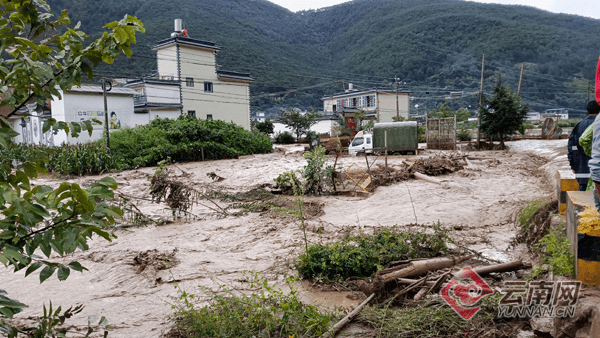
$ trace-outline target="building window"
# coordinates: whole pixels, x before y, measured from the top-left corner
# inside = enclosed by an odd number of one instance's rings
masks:
[[[186,77],[186,86],[189,87],[194,87],[194,78],[190,77]]]
[[[367,96],[367,107],[376,107],[375,96],[376,95],[370,95],[372,96]]]
[[[195,118],[196,114],[195,110],[189,110],[187,111],[188,115],[194,116]]]
[[[332,108],[332,109],[334,112],[337,111],[337,105],[334,104]]]
[[[207,92],[213,92],[213,83],[211,82],[204,82],[204,91]]]
[[[207,114],[206,120],[213,120],[213,118],[212,114]]]

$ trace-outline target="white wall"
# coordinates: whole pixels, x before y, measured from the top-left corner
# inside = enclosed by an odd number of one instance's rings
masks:
[[[335,121],[333,120],[319,120],[315,125],[311,126],[310,130],[315,132],[318,134],[325,134],[327,133],[331,135],[331,130],[334,125]],[[286,131],[290,133],[295,137],[297,136],[293,133],[291,129],[287,128],[283,123],[278,122],[274,122],[274,133],[270,136],[274,137]]]
[[[177,54],[177,48],[174,44],[171,46],[167,47],[157,50],[157,65],[158,69],[159,77],[171,77],[174,79],[178,79]]]
[[[179,86],[175,85],[167,85],[149,84],[145,84],[145,93],[147,98],[147,102],[161,103],[178,104],[180,103],[180,99]]]
[[[52,115],[57,121],[70,122],[80,122],[94,118],[101,121],[103,125],[95,125],[91,138],[87,131],[82,131],[77,139],[66,135],[61,130],[54,138],[54,144],[57,145],[65,142],[70,144],[81,143],[97,140],[102,138],[104,128],[104,103],[102,93],[78,92],[65,92],[62,100],[52,100]],[[147,118],[140,117],[139,114],[134,114],[133,95],[118,95],[109,93],[107,96],[107,105],[111,130],[117,130],[126,126],[133,127],[139,124],[143,124]]]

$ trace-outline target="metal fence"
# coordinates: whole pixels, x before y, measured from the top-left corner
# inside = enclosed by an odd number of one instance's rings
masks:
[[[427,149],[452,150],[456,150],[456,120],[455,116],[450,118],[432,119],[427,119],[426,124],[426,135]]]

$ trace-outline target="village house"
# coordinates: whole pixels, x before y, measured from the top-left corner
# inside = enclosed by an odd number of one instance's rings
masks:
[[[126,86],[137,91],[135,102],[135,112],[139,115],[145,115],[142,119],[149,121],[156,117],[175,118],[181,114],[187,114],[203,119],[216,119],[235,123],[249,130],[250,122],[249,85],[253,80],[248,73],[242,73],[219,70],[216,63],[216,54],[221,48],[214,43],[191,38],[187,36],[187,31],[183,30],[181,19],[175,19],[175,31],[170,38],[158,42],[151,48],[157,52],[157,67],[158,73],[155,77],[138,79],[128,82]]]
[[[353,123],[355,113],[361,110],[366,114],[366,118],[375,120],[377,122],[393,122],[395,117],[400,119],[408,120],[409,116],[409,98],[410,92],[406,91],[387,90],[381,89],[355,90],[352,84],[349,84],[349,88],[345,92],[322,98],[324,105],[324,111],[341,114],[350,125]]]
[[[72,144],[98,140],[102,138],[105,118],[104,113],[104,107],[103,90],[101,86],[84,85],[64,91],[58,88],[61,98],[55,97],[51,100],[46,100],[45,105],[38,105],[33,100],[8,119],[14,130],[20,134],[12,140],[17,143],[52,146],[65,143]],[[109,126],[112,131],[126,126],[133,127],[141,123],[134,114],[134,108],[133,97],[136,93],[133,89],[114,87],[107,93],[107,105],[109,117]],[[60,122],[81,122],[85,120],[98,119],[103,125],[95,124],[91,137],[87,131],[82,131],[77,139],[60,130],[55,136],[51,130],[42,134],[44,122],[49,118],[53,118]]]

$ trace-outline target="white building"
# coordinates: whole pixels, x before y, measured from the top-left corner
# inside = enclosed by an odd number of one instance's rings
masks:
[[[104,106],[103,91],[101,86],[84,85],[80,87],[74,87],[65,91],[58,89],[62,98],[54,97],[45,108],[35,103],[28,104],[26,109],[20,110],[19,114],[13,115],[10,120],[14,130],[20,134],[13,139],[14,142],[50,146],[65,143],[72,144],[98,140],[102,138],[104,128]],[[126,126],[133,127],[144,122],[134,112],[133,96],[137,93],[133,89],[114,87],[107,94],[107,104],[110,129],[116,130]],[[63,122],[80,122],[86,120],[96,119],[102,122],[102,125],[95,125],[91,138],[87,131],[82,131],[77,139],[67,134],[63,131],[59,131],[55,136],[51,130],[42,134],[44,122],[50,117]]]
[[[328,134],[333,137],[332,129],[336,124],[337,117],[331,116],[324,117],[316,118],[317,123],[310,127],[310,131],[314,131],[317,135],[324,134]],[[293,131],[280,122],[273,122],[274,128],[274,132],[269,136],[274,137],[284,132],[288,132],[295,137],[297,137]]]
[[[249,84],[254,80],[246,73],[217,70],[216,55],[221,48],[214,43],[190,38],[182,29],[181,19],[175,19],[175,31],[170,38],[158,42],[152,49],[157,52],[157,62],[158,76],[153,79],[144,78],[130,82],[126,86],[137,91],[135,108],[137,113],[147,114],[148,121],[157,116],[164,117],[175,117],[181,114],[188,114],[203,119],[216,119],[235,123],[249,130],[250,124]]]
[[[353,117],[353,113],[362,110],[366,113],[368,118],[374,119],[378,122],[394,122],[394,117],[398,116],[408,121],[409,115],[409,98],[410,92],[406,91],[385,90],[379,89],[359,90],[354,90],[351,83],[349,89],[342,93],[322,98],[325,112],[334,113],[342,113],[347,117]]]

